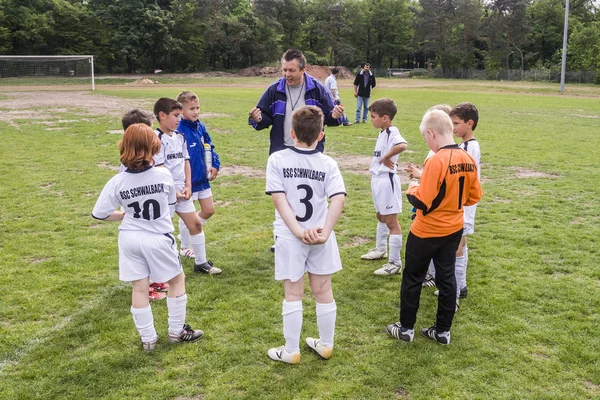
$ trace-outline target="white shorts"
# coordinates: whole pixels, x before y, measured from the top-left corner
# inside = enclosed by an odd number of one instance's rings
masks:
[[[196,212],[196,209],[192,198],[191,198],[187,200],[183,199],[179,199],[175,207],[175,211],[179,213],[189,213]]]
[[[196,192],[193,192],[191,199],[192,200],[200,200],[212,197],[212,193],[211,188],[210,188]]]
[[[119,231],[118,241],[119,253],[119,279],[123,281],[133,281],[143,279],[147,277],[153,282],[166,282],[183,272],[180,262],[179,256],[175,239],[172,234],[161,234],[144,231]]]
[[[279,236],[275,236],[275,280],[284,280],[288,279],[295,282],[303,278],[305,272],[317,275],[327,275],[332,274],[342,269],[341,260],[334,231],[332,232],[328,240],[325,244],[317,245],[307,245],[295,237]]]
[[[371,182],[371,189],[374,205],[377,212],[382,215],[396,214],[400,214],[402,210],[402,194],[400,180],[397,174],[393,174],[388,174],[372,175]]]

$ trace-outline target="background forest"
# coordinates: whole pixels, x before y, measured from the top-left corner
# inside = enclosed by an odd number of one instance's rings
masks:
[[[427,67],[449,70],[474,69],[546,69],[560,66],[564,20],[565,0],[228,0],[0,0],[0,55],[53,55],[86,54],[94,55],[96,73],[148,72],[158,69],[168,72],[190,72],[214,70],[236,70],[250,66],[275,64],[284,50],[290,47],[302,48],[310,64],[327,65],[342,65],[353,69],[366,60],[379,69]],[[600,71],[600,4],[592,0],[573,0],[570,4],[568,61],[567,70]]]

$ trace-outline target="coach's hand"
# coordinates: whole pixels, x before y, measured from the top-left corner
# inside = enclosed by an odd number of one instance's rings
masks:
[[[256,107],[252,108],[249,113],[249,118],[253,120],[256,123],[260,123],[262,120],[262,113],[260,109]]]

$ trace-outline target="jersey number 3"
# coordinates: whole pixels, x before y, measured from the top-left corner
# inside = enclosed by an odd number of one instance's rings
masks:
[[[127,205],[129,207],[133,208],[134,212],[133,217],[137,219],[142,218],[146,220],[155,220],[161,215],[160,210],[160,206],[159,202],[153,199],[148,199],[143,204],[143,211],[140,207],[139,202],[134,202]],[[152,219],[150,213],[150,209],[152,209]]]
[[[313,197],[313,190],[309,185],[303,184],[298,186],[297,185],[297,190],[304,189],[306,194],[305,197],[299,200],[301,203],[305,205],[306,212],[304,217],[296,216],[297,221],[302,222],[308,221],[312,217],[313,213],[313,207],[309,200]]]

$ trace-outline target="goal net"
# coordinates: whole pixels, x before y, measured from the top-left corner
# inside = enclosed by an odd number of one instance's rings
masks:
[[[84,85],[95,89],[94,79],[93,56],[0,56],[0,86],[10,86],[14,85],[33,86],[68,85]]]

